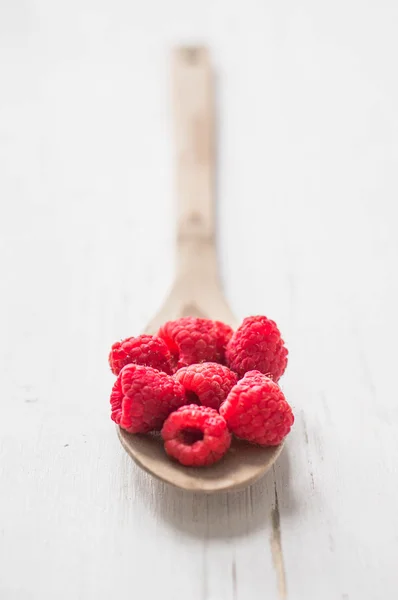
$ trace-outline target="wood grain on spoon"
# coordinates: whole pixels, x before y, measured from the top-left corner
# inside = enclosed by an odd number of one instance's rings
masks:
[[[220,320],[236,327],[236,321],[223,295],[219,279],[216,254],[214,209],[215,203],[215,153],[213,76],[208,49],[201,47],[179,47],[173,53],[172,76],[176,147],[176,175],[178,206],[177,235],[177,269],[175,282],[169,295],[162,307],[146,328],[147,333],[154,334],[164,322],[183,316],[195,316]],[[148,472],[162,480],[183,489],[208,493],[242,488],[254,482],[268,470],[281,452],[283,445],[267,448],[257,447],[235,439],[230,450],[219,463],[207,468],[187,468],[173,461],[166,455],[159,435],[133,435],[119,428],[118,433],[123,446],[136,463]]]

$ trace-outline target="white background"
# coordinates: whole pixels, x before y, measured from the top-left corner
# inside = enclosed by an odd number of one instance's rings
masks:
[[[172,600],[375,600],[395,598],[398,581],[397,457],[398,453],[397,335],[398,51],[398,4],[392,0],[281,1],[173,0],[0,0],[0,566],[0,600],[107,600],[115,597]],[[264,313],[278,321],[290,350],[290,364],[282,386],[296,413],[296,425],[274,470],[250,490],[231,496],[200,497],[166,488],[139,471],[121,449],[109,417],[108,396],[113,379],[107,368],[107,351],[114,340],[139,333],[162,302],[172,281],[174,228],[173,157],[168,50],[180,42],[209,43],[218,72],[219,146],[218,231],[220,261],[225,291],[236,316]],[[275,553],[277,522],[276,498],[279,510],[282,553]]]

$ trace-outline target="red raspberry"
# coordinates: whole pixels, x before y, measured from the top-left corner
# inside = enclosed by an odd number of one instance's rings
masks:
[[[121,380],[119,376],[115,382],[113,386],[110,398],[111,410],[111,418],[115,423],[119,424],[121,416],[122,408],[122,401],[123,395],[121,385]]]
[[[191,317],[183,317],[174,321],[166,322],[160,329],[158,334],[166,343],[176,363],[178,368],[201,362],[223,362],[225,358],[225,348],[228,338],[232,332],[228,326],[219,322],[201,318]]]
[[[217,347],[220,354],[220,362],[225,363],[225,353],[227,345],[233,334],[233,329],[228,325],[222,322],[218,321],[213,321],[216,331]]]
[[[226,367],[217,363],[205,362],[207,363],[196,364],[180,369],[175,375],[175,379],[181,383],[185,390],[186,397],[188,404],[198,404],[218,410],[221,404],[226,398],[232,388],[237,382],[237,378],[236,374]]]
[[[110,400],[111,404],[111,418],[124,429],[131,433],[146,433],[153,430],[160,430],[167,416],[186,402],[184,388],[171,376],[150,367],[131,364],[124,367],[120,373],[113,387]]]
[[[109,357],[109,362],[112,372],[117,376],[125,365],[133,363],[141,365],[148,366],[172,375],[171,356],[166,344],[162,339],[156,336],[146,335],[141,335],[137,337],[131,337],[119,342],[113,344]]]
[[[210,465],[221,459],[230,446],[231,436],[224,419],[212,408],[194,405],[187,405],[174,412],[165,420],[161,433],[164,440],[166,453],[186,466],[201,466]]]
[[[239,438],[264,446],[271,446],[278,445],[289,432],[294,421],[294,416],[291,409],[278,385],[271,379],[257,371],[251,371],[246,374],[231,391],[227,399],[220,408],[220,413],[225,419],[231,431]]]
[[[244,319],[241,325],[232,336],[228,344],[226,354],[227,365],[241,377],[247,372],[253,370],[257,370],[272,378],[272,379],[277,382],[286,369],[288,351],[285,346],[278,328],[275,322],[266,318],[265,316],[252,316]]]

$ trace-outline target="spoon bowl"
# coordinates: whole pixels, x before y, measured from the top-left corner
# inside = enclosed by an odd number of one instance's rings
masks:
[[[240,440],[234,439],[228,452],[222,460],[209,467],[201,468],[186,467],[170,459],[165,453],[160,434],[130,434],[118,427],[118,434],[122,445],[127,452],[139,466],[152,475],[165,482],[188,491],[210,493],[243,489],[258,480],[272,465],[282,451],[283,443],[277,446],[264,448],[256,446]]]

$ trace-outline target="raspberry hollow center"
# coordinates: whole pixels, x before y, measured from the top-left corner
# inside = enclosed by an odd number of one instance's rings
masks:
[[[186,395],[187,402],[188,404],[192,404],[201,405],[201,403],[199,397],[194,391],[190,390],[186,390],[185,397]]]
[[[205,438],[202,430],[195,428],[184,428],[179,434],[180,439],[182,443],[189,446],[193,445],[196,441],[201,441]]]

